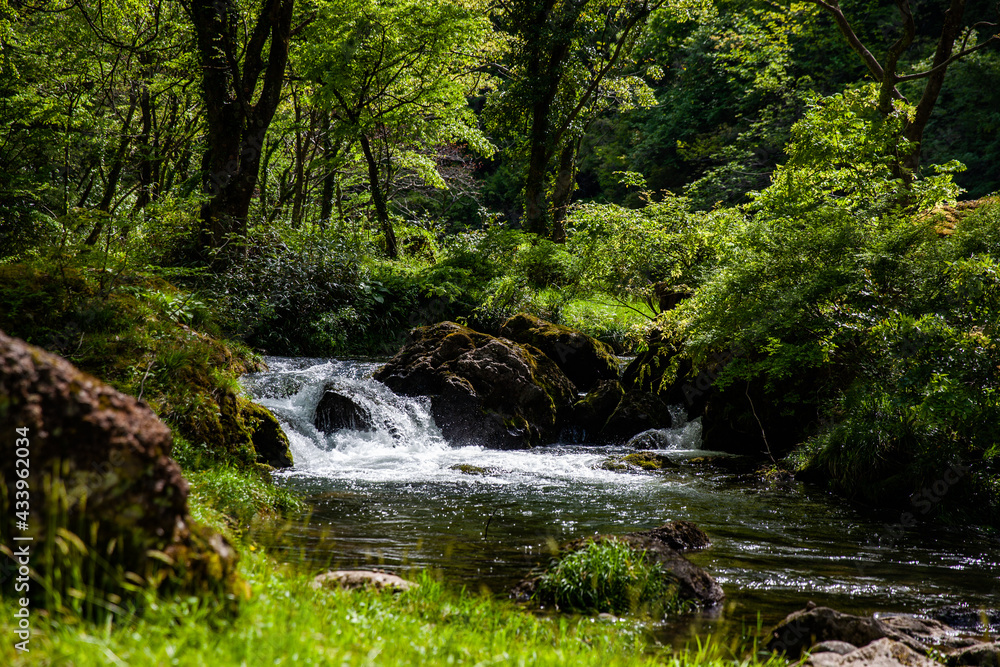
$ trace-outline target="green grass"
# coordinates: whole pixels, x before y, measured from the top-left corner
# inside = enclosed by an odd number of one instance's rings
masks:
[[[238,531],[238,527],[250,524],[256,517],[273,516],[302,509],[302,502],[294,493],[276,485],[262,473],[239,469],[228,465],[197,471],[185,470],[184,475],[190,484],[191,492],[189,504],[192,515],[199,522],[219,527],[220,522],[227,524]]]
[[[541,577],[534,599],[542,604],[554,604],[557,609],[596,612],[626,613],[647,615],[659,618],[683,607],[674,588],[669,583],[661,565],[648,561],[645,552],[636,550],[621,542],[610,540],[590,543],[583,548],[563,556]]]
[[[315,591],[309,587],[310,576],[279,566],[265,554],[244,551],[242,570],[254,593],[235,618],[225,620],[195,599],[168,601],[150,600],[145,614],[96,625],[34,616],[29,654],[17,653],[11,640],[0,643],[0,664],[100,666],[113,665],[345,665],[600,665],[604,666],[668,664],[681,665],[761,664],[727,656],[729,650],[714,641],[676,654],[651,647],[640,626],[564,616],[538,617],[516,607],[513,603],[453,590],[425,575],[418,576],[419,589],[396,595],[375,592]],[[0,618],[0,636],[12,639],[12,600],[5,600]]]

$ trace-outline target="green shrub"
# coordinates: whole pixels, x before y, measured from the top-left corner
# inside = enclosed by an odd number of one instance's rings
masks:
[[[645,613],[656,616],[681,608],[675,588],[671,586],[661,565],[648,561],[644,551],[635,550],[626,544],[612,539],[591,542],[581,549],[572,552],[556,561],[540,579],[535,595],[535,601],[553,604],[560,609],[588,612],[631,613]]]
[[[958,195],[947,172],[916,181],[908,188],[892,175],[887,149],[894,144],[899,118],[882,119],[871,111],[868,91],[850,91],[818,103],[794,129],[788,162],[776,171],[772,184],[745,209],[746,216],[716,247],[717,261],[693,297],[662,318],[669,338],[684,342],[683,354],[695,364],[693,374],[710,371],[718,389],[737,383],[762,389],[769,404],[812,417],[792,425],[795,430],[787,439],[812,440],[795,456],[797,464],[852,497],[872,504],[903,506],[953,466],[968,466],[969,470],[932,512],[966,511],[984,520],[1000,515],[990,481],[999,471],[988,453],[1000,436],[1000,342],[997,338],[1000,315],[1000,217],[997,203],[984,202],[973,212],[956,214],[953,233],[928,211]],[[788,424],[763,423],[766,432],[787,431]]]

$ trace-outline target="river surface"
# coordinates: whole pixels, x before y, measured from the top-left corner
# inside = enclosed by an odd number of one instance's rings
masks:
[[[682,465],[665,473],[620,473],[598,467],[609,456],[634,449],[567,443],[518,452],[449,446],[429,416],[427,399],[399,397],[370,377],[377,363],[348,360],[267,358],[270,371],[244,376],[243,385],[252,398],[274,411],[290,439],[295,466],[276,475],[279,483],[303,493],[312,510],[291,524],[261,536],[277,557],[321,570],[329,568],[381,567],[403,573],[424,568],[438,571],[445,579],[504,595],[532,566],[548,562],[551,544],[587,535],[647,529],[672,520],[693,520],[711,537],[712,547],[688,557],[720,581],[728,597],[722,612],[713,618],[686,619],[708,632],[725,620],[769,625],[811,601],[852,613],[903,612],[937,615],[954,624],[977,624],[978,610],[990,611],[989,630],[997,633],[996,610],[1000,608],[1000,539],[970,528],[906,527],[901,513],[862,511],[829,494],[793,481],[772,481],[703,460],[719,454],[700,450],[699,422],[651,434],[648,441]],[[316,405],[328,385],[368,408],[377,423],[377,430],[322,433],[312,425]],[[454,467],[462,464],[484,469],[486,474],[469,474]]]

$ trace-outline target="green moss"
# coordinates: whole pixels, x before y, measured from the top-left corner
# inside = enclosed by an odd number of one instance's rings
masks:
[[[666,468],[676,467],[666,455],[657,454],[653,452],[645,451],[626,455],[623,460],[628,463],[649,471],[657,471]]]
[[[676,468],[677,464],[664,455],[648,451],[643,451],[621,456],[614,456],[606,459],[598,466],[603,469],[615,471],[641,470],[653,472]]]
[[[468,464],[456,464],[449,467],[449,469],[458,471],[464,474],[475,475],[487,475],[489,471],[485,468]]]
[[[204,312],[197,319],[190,315],[191,302],[201,302],[158,277],[139,274],[123,274],[113,285],[103,272],[84,266],[75,267],[46,265],[12,264],[0,266],[0,329],[64,357],[82,370],[98,377],[123,392],[144,399],[163,420],[187,440],[206,444],[217,458],[253,464],[258,459],[252,441],[260,420],[259,411],[238,395],[238,377],[245,372],[263,369],[262,360],[243,346],[214,337],[203,331],[218,333],[218,328]],[[198,319],[201,332],[185,323]]]

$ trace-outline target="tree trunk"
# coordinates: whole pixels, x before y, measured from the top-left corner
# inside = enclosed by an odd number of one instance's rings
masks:
[[[153,110],[148,85],[144,85],[140,96],[141,130],[138,140],[139,148],[139,193],[134,207],[137,212],[149,204],[154,195],[155,184],[153,163],[155,159],[154,152],[151,142],[153,119]]]
[[[369,181],[372,199],[375,206],[377,219],[385,239],[385,250],[388,257],[392,259],[398,259],[398,249],[396,239],[389,215],[384,191],[381,184],[378,161],[373,152],[367,136],[363,132],[360,137],[362,148],[368,167]]]
[[[961,30],[962,22],[965,6],[965,0],[952,0],[945,14],[944,21],[929,75],[912,121],[908,124],[904,131],[905,138],[914,145],[912,152],[905,156],[902,161],[903,173],[911,178],[916,175],[920,164],[921,144],[924,130],[930,118],[943,84],[947,70],[947,61],[951,58],[955,42]]]
[[[320,221],[324,228],[329,222],[332,215],[335,192],[335,172],[332,166],[332,160],[334,156],[333,146],[330,136],[331,129],[330,114],[325,112],[324,117],[322,146],[323,152],[323,163],[324,173],[321,190],[321,200]]]
[[[202,67],[202,90],[204,98],[207,129],[207,147],[202,159],[203,189],[208,198],[201,211],[202,225],[200,240],[208,250],[223,251],[223,262],[245,252],[237,246],[246,237],[248,212],[257,181],[264,138],[280,99],[285,67],[287,62],[294,0],[263,0],[254,26],[243,46],[237,43],[244,20],[232,0],[193,0],[190,5]],[[202,253],[202,259],[209,259],[211,253]],[[251,103],[260,87],[256,103]]]
[[[99,211],[109,214],[120,179],[125,157],[130,141],[129,132],[134,114],[138,104],[138,97],[132,93],[127,114],[122,126],[120,138],[102,198],[97,207]],[[104,219],[100,218],[84,243],[88,246],[92,246],[96,244],[103,230],[104,224]]]
[[[576,157],[579,147],[579,140],[570,140],[565,143],[560,153],[558,169],[554,183],[552,198],[553,216],[553,223],[552,240],[557,243],[562,243],[566,242],[565,221],[575,187],[576,167]]]

